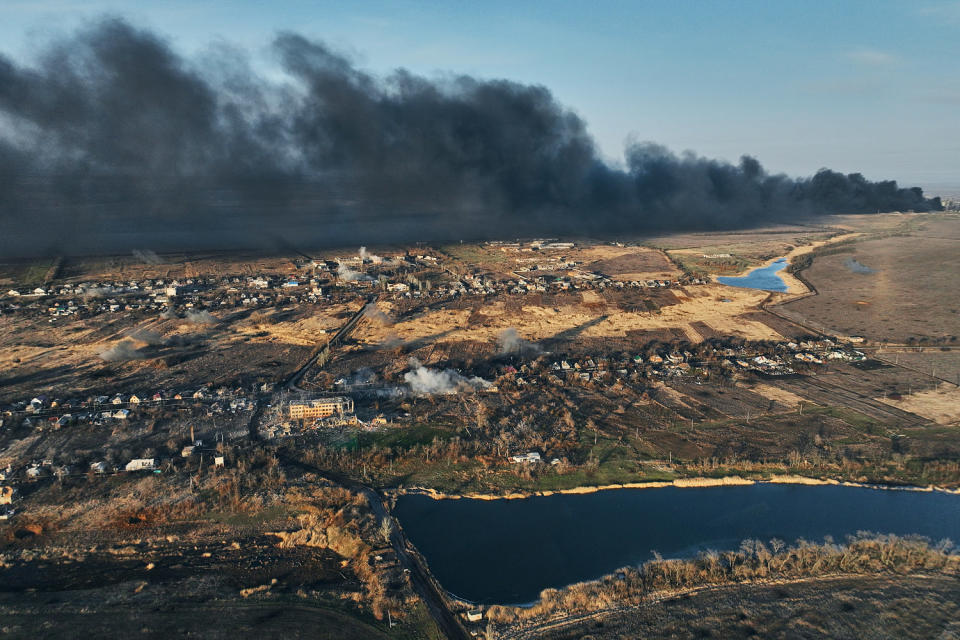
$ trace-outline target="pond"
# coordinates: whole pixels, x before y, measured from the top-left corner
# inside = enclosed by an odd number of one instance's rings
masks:
[[[466,600],[487,604],[521,604],[535,601],[543,589],[601,577],[621,567],[642,564],[658,552],[665,557],[686,557],[705,549],[723,550],[737,548],[745,538],[822,541],[828,535],[839,541],[859,531],[960,539],[960,496],[936,492],[882,490],[855,487],[760,484],[747,486],[700,488],[620,489],[584,494],[562,494],[513,500],[437,500],[421,495],[399,496],[394,512],[412,543],[424,556],[434,574],[446,590]]]
[[[787,258],[779,258],[769,265],[754,269],[744,276],[733,277],[729,276],[716,277],[717,282],[730,286],[780,292],[785,292],[789,289],[778,273],[787,267]]]

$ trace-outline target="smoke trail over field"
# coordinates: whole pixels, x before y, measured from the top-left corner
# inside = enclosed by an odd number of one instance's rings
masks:
[[[145,357],[137,348],[133,340],[127,339],[123,339],[98,354],[101,359],[108,362],[128,361]]]
[[[871,274],[875,272],[873,269],[861,263],[857,259],[849,258],[844,261],[844,266],[853,273],[860,274]]]
[[[367,307],[363,315],[367,318],[384,325],[389,325],[393,324],[393,319],[387,314],[382,311],[374,304]]]
[[[186,312],[185,319],[189,322],[195,324],[215,324],[218,320],[206,310],[189,310]]]
[[[371,75],[322,44],[288,32],[278,36],[272,47],[286,77],[270,80],[255,73],[242,52],[224,47],[197,62],[180,57],[161,37],[117,19],[107,19],[51,45],[31,64],[22,64],[0,55],[0,253],[129,251],[128,246],[149,245],[157,249],[274,246],[278,235],[313,244],[473,238],[544,233],[608,234],[652,229],[733,227],[820,213],[939,209],[939,201],[925,199],[921,191],[824,170],[802,181],[768,173],[750,156],[733,165],[688,154],[678,156],[653,143],[628,145],[625,169],[610,168],[601,161],[583,120],[557,102],[545,87],[463,76],[433,80],[399,70],[384,78]],[[45,244],[37,245],[37,227]]]
[[[148,250],[133,249],[133,255],[146,264],[156,265],[163,264],[163,259],[158,256],[155,252]]]

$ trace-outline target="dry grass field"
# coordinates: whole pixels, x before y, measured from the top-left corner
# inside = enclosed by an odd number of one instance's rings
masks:
[[[774,259],[785,255],[797,248],[824,241],[843,231],[842,227],[832,225],[829,217],[823,225],[809,226],[796,226],[780,225],[767,228],[728,232],[674,234],[645,239],[648,245],[663,248],[672,259],[692,271],[724,276],[736,275]]]
[[[471,309],[439,308],[400,318],[393,324],[371,323],[360,328],[354,337],[370,346],[399,341],[406,343],[479,341],[493,344],[504,329],[513,328],[527,341],[559,343],[586,339],[631,338],[639,345],[655,338],[654,334],[677,330],[682,338],[696,343],[715,334],[738,336],[755,340],[780,339],[781,335],[759,320],[743,317],[755,310],[766,297],[766,292],[733,288],[710,284],[656,292],[655,299],[660,308],[652,311],[624,311],[615,292],[586,291],[554,300],[557,304],[542,304],[537,296],[525,296],[516,305],[498,300],[485,305],[476,312]],[[388,303],[380,303],[380,308],[396,318],[395,308]]]
[[[947,214],[912,219],[911,229],[900,234],[858,241],[831,255],[818,256],[803,274],[817,289],[818,295],[785,303],[781,308],[797,319],[828,327],[841,334],[865,336],[873,340],[901,343],[919,339],[945,340],[952,344],[960,334],[960,281],[956,276],[960,269],[960,217]]]
[[[182,280],[199,276],[252,275],[285,275],[295,269],[294,259],[300,257],[294,255],[274,256],[255,254],[224,253],[220,252],[158,255],[142,251],[139,256],[132,253],[128,255],[64,259],[59,279],[67,282],[82,281],[124,281],[149,279]]]
[[[42,393],[63,396],[80,395],[103,386],[108,381],[111,388],[190,388],[209,383],[219,385],[279,379],[302,364],[316,344],[344,322],[342,316],[356,310],[349,305],[333,304],[318,308],[273,308],[256,311],[240,310],[212,313],[214,322],[199,325],[182,318],[163,319],[155,315],[105,314],[86,319],[61,319],[50,325],[43,316],[3,315],[0,319],[0,400],[10,401]],[[135,357],[110,362],[102,356],[122,342],[129,342],[136,350]]]
[[[872,352],[872,356],[879,360],[905,368],[914,370],[942,380],[960,384],[960,348],[928,347],[918,347],[909,349],[898,348],[892,349],[888,348],[878,349]]]
[[[919,415],[939,424],[946,425],[960,425],[960,388],[949,384],[944,384],[938,389],[930,389],[903,396],[898,401],[888,397],[880,398],[881,401],[903,410]]]

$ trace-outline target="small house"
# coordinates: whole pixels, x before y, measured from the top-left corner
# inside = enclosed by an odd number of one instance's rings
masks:
[[[513,463],[538,463],[542,461],[541,455],[537,452],[527,452],[529,453],[515,455],[510,458]]]
[[[155,458],[150,458],[148,459],[133,459],[128,462],[125,467],[125,471],[130,471],[151,470],[155,469]]]
[[[9,486],[0,487],[0,505],[8,505],[12,503],[18,490],[14,487]]]

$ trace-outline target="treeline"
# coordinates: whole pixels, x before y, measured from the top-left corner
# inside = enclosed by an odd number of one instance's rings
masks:
[[[604,610],[609,608],[640,605],[652,597],[705,586],[779,579],[794,579],[841,575],[906,574],[923,571],[960,575],[960,557],[949,540],[933,543],[929,539],[913,536],[878,535],[862,532],[849,537],[846,544],[836,544],[829,538],[820,544],[801,540],[790,547],[776,538],[767,543],[749,539],[742,542],[739,549],[721,552],[707,551],[689,559],[663,559],[659,556],[639,567],[624,568],[597,581],[574,584],[561,590],[549,589],[543,591],[539,601],[531,607],[491,606],[487,614],[488,619],[497,623],[511,623]]]

